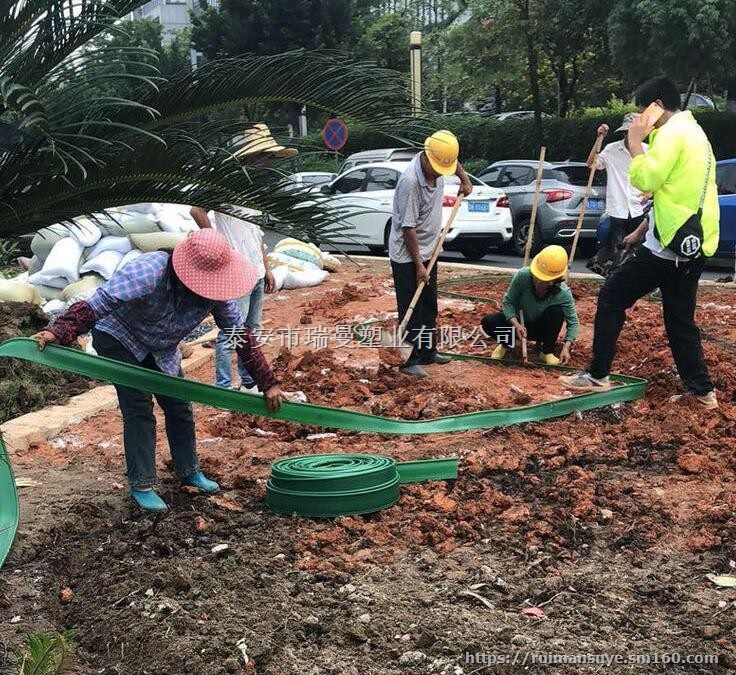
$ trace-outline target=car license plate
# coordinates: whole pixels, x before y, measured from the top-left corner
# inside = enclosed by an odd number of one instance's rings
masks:
[[[490,205],[488,201],[468,201],[468,212],[479,212],[488,213],[490,210]]]
[[[593,210],[602,211],[604,208],[604,200],[600,199],[593,198],[588,200],[588,209]]]

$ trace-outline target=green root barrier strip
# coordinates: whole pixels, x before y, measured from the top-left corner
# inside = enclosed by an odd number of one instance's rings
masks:
[[[19,518],[19,507],[16,484],[12,468],[2,436],[0,434],[0,568],[2,567],[12,545],[17,530]]]
[[[267,485],[266,502],[272,511],[287,514],[295,513],[309,517],[330,517],[360,515],[389,508],[398,502],[400,495],[399,488],[401,484],[431,480],[445,480],[457,478],[457,459],[431,460],[398,463],[391,458],[381,455],[353,454],[324,454],[286,458],[274,462]]]
[[[464,431],[538,421],[625,401],[636,400],[644,395],[646,381],[636,378],[616,375],[612,378],[620,384],[605,392],[590,393],[512,409],[501,409],[482,411],[427,420],[404,420],[377,416],[350,410],[310,404],[283,403],[280,413],[270,413],[262,396],[225,389],[169,375],[64,347],[50,346],[40,352],[34,340],[27,338],[15,338],[0,344],[0,357],[19,358],[82,375],[95,379],[233,411],[253,414],[306,425],[370,433],[391,434],[425,434]],[[497,362],[484,357],[451,354],[454,358],[498,364],[515,365],[505,361]],[[569,368],[554,368],[561,372],[570,372]]]
[[[65,347],[49,346],[42,352],[38,350],[36,341],[26,338],[15,338],[0,344],[0,358],[18,358],[103,381],[238,412],[258,415],[300,424],[370,433],[391,434],[425,434],[455,432],[539,421],[643,397],[646,381],[628,376],[612,376],[619,385],[606,392],[596,392],[518,408],[490,410],[428,420],[413,421],[388,418],[347,410],[308,404],[284,403],[279,414],[269,413],[262,396],[228,390],[130,365]],[[3,444],[0,448],[0,566],[9,552],[18,525],[18,507],[17,492],[12,470]],[[427,464],[417,462],[398,465],[398,483],[443,478],[453,471],[452,466],[440,461]],[[491,361],[487,358],[452,354],[455,358],[508,365],[513,363]],[[392,499],[379,491],[376,501],[388,503]],[[554,368],[562,373],[572,369]]]

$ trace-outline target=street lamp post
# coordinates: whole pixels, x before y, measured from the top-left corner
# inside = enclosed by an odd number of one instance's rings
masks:
[[[415,115],[418,115],[421,105],[421,53],[422,33],[419,31],[412,31],[410,35],[410,54],[411,76],[411,100],[412,110]]]

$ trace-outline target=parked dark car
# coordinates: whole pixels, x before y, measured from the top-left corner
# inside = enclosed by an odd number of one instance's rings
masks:
[[[534,239],[534,251],[539,250],[543,245],[552,243],[571,244],[581,209],[589,176],[589,169],[583,162],[544,163]],[[533,160],[508,160],[494,163],[478,175],[479,180],[503,190],[508,196],[514,228],[511,246],[519,255],[523,254],[529,227],[535,190],[535,184],[538,162]],[[606,174],[597,171],[580,234],[580,241],[594,243],[598,221],[605,210]]]

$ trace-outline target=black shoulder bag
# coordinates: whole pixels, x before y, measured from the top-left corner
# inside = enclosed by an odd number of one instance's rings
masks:
[[[697,213],[693,215],[679,228],[666,248],[678,255],[693,261],[702,256],[702,247],[704,234],[701,221],[703,208],[710,176],[712,151],[709,143],[707,149],[707,164],[705,180],[699,204]],[[656,228],[656,219],[655,222],[655,235],[661,240]]]

